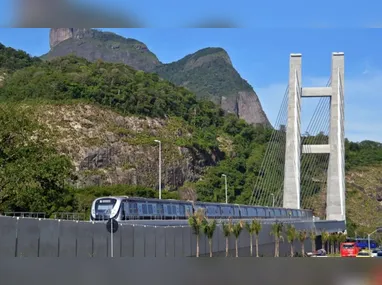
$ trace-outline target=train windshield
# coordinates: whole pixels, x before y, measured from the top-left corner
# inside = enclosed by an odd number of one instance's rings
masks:
[[[116,199],[110,198],[103,198],[105,199],[100,199],[96,201],[95,205],[95,209],[96,215],[110,215],[111,211],[116,203]]]

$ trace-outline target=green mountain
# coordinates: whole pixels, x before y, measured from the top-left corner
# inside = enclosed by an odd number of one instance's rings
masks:
[[[179,86],[183,86],[198,95],[198,97],[208,99],[219,105],[226,111],[236,114],[249,123],[270,125],[266,115],[263,110],[260,102],[252,87],[243,79],[233,66],[230,57],[224,49],[220,48],[205,48],[187,56],[178,61],[169,64],[165,64],[157,66],[154,71],[164,78]]]
[[[220,48],[206,48],[170,64],[162,64],[152,52],[142,43],[133,39],[127,39],[113,33],[89,29],[60,28],[62,29],[51,29],[50,36],[50,51],[41,58],[49,60],[61,56],[72,54],[93,61],[100,59],[106,62],[123,63],[139,70],[158,73],[161,77],[179,86],[183,86],[193,92],[199,98],[207,99],[212,101],[228,113],[232,113],[249,123],[271,126],[255,91],[239,74],[234,68],[227,52]]]

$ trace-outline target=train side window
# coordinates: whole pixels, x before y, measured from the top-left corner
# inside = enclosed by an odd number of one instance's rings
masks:
[[[188,205],[185,206],[186,210],[186,217],[187,215],[191,216],[192,214],[192,207]]]
[[[174,205],[172,205],[172,213],[173,215],[177,215],[176,206]]]
[[[180,205],[179,207],[180,211],[180,215],[183,216],[185,216],[185,206],[184,205]]]
[[[167,213],[168,215],[172,215],[172,210],[171,205],[167,205]]]
[[[145,216],[147,213],[147,205],[148,204],[144,203],[142,205],[142,211]]]
[[[293,217],[297,217],[298,215],[296,210],[292,210],[294,211],[291,213],[293,213]]]
[[[163,204],[159,203],[157,205],[157,212],[161,217],[164,213],[163,208]]]
[[[280,214],[284,217],[287,217],[287,211],[284,209],[281,210],[282,213]]]
[[[152,204],[148,204],[148,212],[151,216],[153,213],[153,208]]]
[[[131,204],[130,202],[130,213],[134,215],[138,215],[138,207],[136,202],[132,202]]]

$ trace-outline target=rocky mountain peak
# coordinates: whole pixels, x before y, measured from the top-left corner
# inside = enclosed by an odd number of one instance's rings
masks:
[[[92,32],[91,29],[87,29],[81,28],[83,29],[75,28],[52,28],[50,31],[50,46],[51,50],[53,48],[62,42],[68,39],[75,38],[79,39],[82,38],[87,35],[91,36]]]

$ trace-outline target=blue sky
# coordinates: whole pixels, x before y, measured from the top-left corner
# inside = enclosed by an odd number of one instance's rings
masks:
[[[275,121],[288,80],[289,64],[289,53],[302,53],[302,81],[304,86],[314,86],[325,85],[330,75],[331,52],[341,51],[345,52],[345,86],[346,124],[345,129],[347,138],[356,141],[368,139],[382,141],[382,117],[380,109],[382,105],[382,29],[307,29],[277,28],[237,29],[153,29],[103,29],[115,32],[126,37],[135,38],[145,43],[158,57],[162,62],[166,63],[177,60],[188,54],[205,47],[222,47],[228,52],[235,67],[241,75],[245,79],[253,86],[260,99],[261,103],[271,122]],[[0,29],[0,42],[8,46],[24,50],[33,55],[41,55],[49,51],[49,29]],[[308,118],[317,103],[316,99],[303,99],[303,126],[308,123]]]

